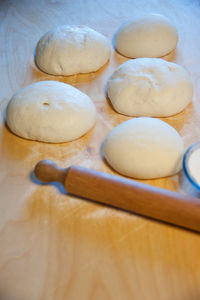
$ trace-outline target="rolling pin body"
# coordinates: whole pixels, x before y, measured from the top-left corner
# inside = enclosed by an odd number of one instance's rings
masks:
[[[35,167],[35,173],[37,178],[43,181],[59,181],[63,183],[67,192],[77,196],[92,200],[138,214],[193,230],[200,232],[200,199],[193,197],[182,195],[178,193],[158,188],[129,179],[101,172],[78,166],[72,166],[66,169],[60,169],[48,161],[42,161]],[[51,174],[47,176],[49,169]]]

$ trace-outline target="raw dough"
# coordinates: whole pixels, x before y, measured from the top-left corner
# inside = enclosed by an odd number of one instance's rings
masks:
[[[167,117],[178,113],[186,107],[192,99],[193,93],[193,86],[190,77],[184,68],[177,64],[169,62],[159,58],[138,58],[133,60],[129,60],[118,67],[109,79],[107,87],[108,96],[110,99],[115,110],[120,113],[129,116],[146,116]]]
[[[90,28],[85,26],[65,25],[54,28],[39,39],[36,49],[35,61],[38,67],[44,72],[55,75],[70,75],[80,73],[86,73],[95,71],[102,67],[109,59],[110,55],[110,44],[107,38],[101,34]]]
[[[181,169],[184,150],[183,142],[180,136],[175,129],[163,121],[154,118],[143,117],[139,118],[135,118],[122,123],[112,130],[108,135],[104,143],[104,155],[110,166],[118,172],[124,175],[136,178],[147,179],[163,177],[172,175],[176,173]]]
[[[167,54],[176,48],[177,43],[178,39],[178,34],[176,29],[169,19],[162,15],[158,14],[145,14],[136,16],[133,20],[127,23],[122,25],[119,29],[116,34],[115,42],[116,48],[122,55],[132,58],[143,57],[159,57],[163,56]]]
[[[32,84],[22,89],[11,98],[7,108],[7,123],[11,131],[17,135],[27,139],[53,143],[66,142],[76,139],[83,135],[94,125],[96,112],[95,106],[88,96],[72,86],[67,84],[55,81],[40,81]]]

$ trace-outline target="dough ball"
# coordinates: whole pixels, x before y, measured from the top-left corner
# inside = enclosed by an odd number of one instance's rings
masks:
[[[175,27],[168,18],[159,14],[143,14],[135,17],[132,21],[122,25],[119,29],[116,34],[115,43],[117,51],[123,55],[131,58],[144,57],[159,57],[163,56],[167,54],[176,48],[177,43],[178,39],[178,35],[177,31]]]
[[[149,179],[163,177],[172,175],[176,173],[181,169],[184,150],[182,139],[175,129],[166,123],[158,119],[145,117],[132,119],[122,123],[111,131],[108,135],[104,143],[104,155],[107,161],[113,169],[122,174],[128,176],[141,179]]]
[[[44,142],[57,143],[70,141],[78,138],[85,134],[94,125],[96,112],[94,104],[89,97],[77,89],[67,84],[55,81],[41,81],[32,84],[22,89],[12,97],[7,107],[7,122],[8,126],[12,132],[21,137],[28,139],[40,141]]]
[[[164,60],[159,58],[137,58],[139,59],[129,60],[118,67],[109,79],[107,87],[107,92],[113,106],[117,112],[129,116],[142,116],[167,117],[178,113],[184,109],[189,104],[192,99],[193,93],[193,86],[190,77],[184,68],[179,65]]]
[[[35,61],[38,67],[44,72],[55,75],[71,75],[81,73],[85,73],[97,71],[100,68],[109,60],[110,54],[110,44],[107,38],[89,27],[83,26],[64,25],[55,28],[45,34],[39,41],[36,48],[36,52]]]

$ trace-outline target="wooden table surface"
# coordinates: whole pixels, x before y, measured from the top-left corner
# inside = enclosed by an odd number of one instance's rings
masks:
[[[61,167],[76,164],[107,172],[114,173],[105,163],[100,154],[100,147],[107,134],[113,127],[130,118],[118,114],[112,109],[105,95],[105,85],[109,76],[117,66],[127,60],[113,50],[110,61],[96,73],[63,77],[56,77],[43,73],[36,68],[33,58],[34,48],[41,35],[56,25],[67,24],[78,24],[87,25],[107,36],[111,41],[116,29],[136,12],[152,12],[161,13],[171,18],[177,27],[179,34],[179,42],[176,50],[164,59],[179,63],[187,69],[193,79],[194,87],[194,100],[182,113],[164,120],[176,128],[183,138],[186,148],[200,137],[200,4],[198,0],[139,0],[81,0],[0,0],[0,7],[0,176],[0,300],[7,300],[121,300],[200,300],[200,235],[174,227],[69,196],[64,191],[60,185],[40,185],[36,183],[32,174],[34,166],[39,160],[47,158],[54,160]],[[21,139],[10,132],[5,125],[5,108],[11,96],[22,87],[40,80],[57,80],[71,84],[89,95],[95,103],[98,113],[96,125],[87,135],[73,142],[53,145]],[[150,184],[184,193],[196,194],[182,173],[169,178],[144,181]]]

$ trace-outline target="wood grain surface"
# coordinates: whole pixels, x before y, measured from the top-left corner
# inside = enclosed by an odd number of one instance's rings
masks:
[[[128,59],[113,51],[113,47],[110,61],[96,73],[56,77],[40,72],[34,64],[34,48],[40,36],[56,25],[69,24],[78,24],[87,25],[107,36],[112,41],[116,29],[136,12],[152,12],[161,13],[173,19],[179,33],[179,41],[176,50],[164,58],[178,63],[185,67],[191,75],[195,89],[193,102],[181,113],[169,118],[163,118],[181,134],[186,148],[200,137],[200,41],[199,37],[200,27],[200,4],[198,0],[139,0],[115,0],[111,1],[96,0],[0,0],[0,153],[0,300],[108,300],[200,300],[200,236],[194,233],[106,207],[67,195],[60,184],[39,185],[31,174],[37,161],[47,158],[53,160],[61,167],[68,167],[71,163],[118,175],[103,161],[100,149],[105,136],[115,126],[130,118],[115,113],[106,97],[105,88],[107,80],[115,68]],[[57,80],[71,84],[90,96],[95,103],[98,113],[95,127],[83,137],[73,142],[54,145],[21,139],[10,132],[5,124],[5,110],[10,97],[21,88],[38,80]],[[183,193],[198,195],[181,172],[174,177],[143,181],[149,184]]]

